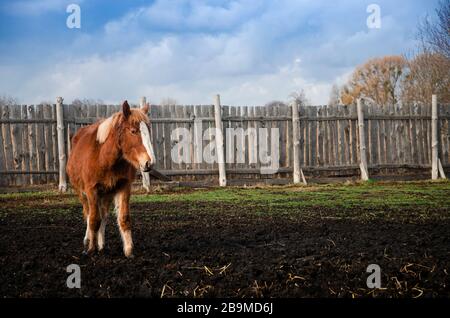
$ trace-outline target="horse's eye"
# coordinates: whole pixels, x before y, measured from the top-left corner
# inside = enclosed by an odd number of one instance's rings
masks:
[[[133,134],[137,134],[138,132],[138,130],[133,128],[131,130],[132,135]]]

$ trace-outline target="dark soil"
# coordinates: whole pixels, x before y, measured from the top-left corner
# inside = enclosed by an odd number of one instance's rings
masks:
[[[396,220],[345,218],[335,218],[333,209],[315,208],[316,217],[301,217],[301,213],[280,214],[272,213],[256,213],[257,208],[252,206],[173,202],[136,204],[132,206],[135,249],[135,259],[126,259],[122,253],[122,245],[117,227],[111,219],[106,231],[106,248],[104,252],[90,257],[82,255],[82,241],[85,229],[81,216],[81,208],[72,205],[42,208],[9,209],[0,219],[0,297],[228,297],[450,297],[450,219],[434,220]],[[382,289],[372,290],[366,286],[367,266],[373,263],[380,265]],[[66,288],[66,267],[73,263],[81,266],[81,289]]]

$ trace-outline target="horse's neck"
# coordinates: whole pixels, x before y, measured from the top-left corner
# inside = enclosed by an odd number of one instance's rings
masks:
[[[117,161],[121,159],[121,152],[117,144],[114,139],[110,138],[108,138],[104,143],[100,145],[99,156],[99,164],[102,168],[109,169],[116,164]]]

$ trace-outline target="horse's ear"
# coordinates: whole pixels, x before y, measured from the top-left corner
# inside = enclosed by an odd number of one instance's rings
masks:
[[[150,105],[151,104],[147,103],[142,107],[141,106],[141,110],[146,114],[148,113]]]
[[[128,118],[131,113],[130,107],[126,99],[123,103],[122,107],[122,111],[125,118]]]

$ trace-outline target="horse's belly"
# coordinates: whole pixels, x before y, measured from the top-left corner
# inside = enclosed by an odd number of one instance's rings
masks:
[[[130,182],[128,179],[124,178],[118,178],[120,179],[108,180],[108,182],[105,182],[98,184],[97,189],[100,194],[111,194],[116,192],[120,190],[126,186]]]

